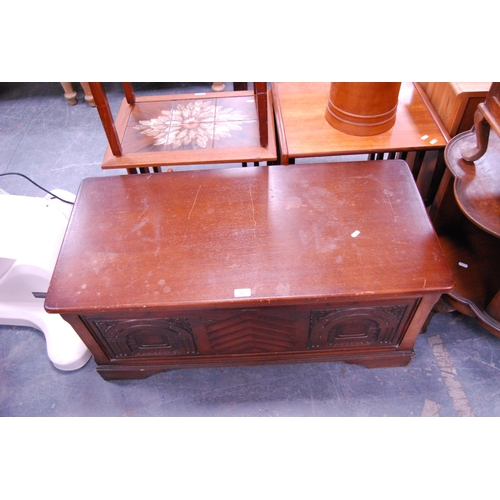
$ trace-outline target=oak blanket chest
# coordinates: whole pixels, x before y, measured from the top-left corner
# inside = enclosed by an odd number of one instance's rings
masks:
[[[47,312],[60,314],[76,330],[93,355],[99,373],[104,379],[140,378],[169,369],[247,364],[343,361],[372,367],[401,366],[410,363],[416,338],[438,297],[453,288],[453,279],[407,164],[400,160],[375,161],[238,168],[118,176],[85,179],[80,187],[45,302]]]

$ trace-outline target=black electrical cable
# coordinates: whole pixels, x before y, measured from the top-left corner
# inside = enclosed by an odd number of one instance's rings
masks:
[[[20,176],[24,178],[30,182],[43,191],[49,194],[55,198],[65,203],[67,203],[73,205],[74,203],[70,201],[66,200],[63,199],[46,189],[41,186],[25,175],[21,173],[13,172],[9,172],[11,173],[6,173],[0,174],[0,177],[11,175],[16,175]]]

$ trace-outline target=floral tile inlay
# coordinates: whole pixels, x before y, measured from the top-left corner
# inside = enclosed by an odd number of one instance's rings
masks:
[[[205,148],[212,140],[218,140],[222,138],[231,138],[231,130],[242,130],[241,124],[252,119],[250,117],[238,110],[214,105],[212,101],[199,100],[191,101],[187,104],[178,104],[174,109],[161,111],[161,115],[156,118],[139,121],[140,125],[132,127],[147,136],[154,137],[154,146],[171,145],[175,150],[182,147]]]

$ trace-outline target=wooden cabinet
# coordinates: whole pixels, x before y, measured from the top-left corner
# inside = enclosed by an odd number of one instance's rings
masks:
[[[479,104],[485,100],[488,91],[492,82],[425,82],[420,84],[429,98],[446,128],[448,132],[452,137],[462,132],[470,130],[473,125],[473,116]]]
[[[141,378],[167,369],[245,364],[345,361],[370,367],[407,365],[412,358],[415,340],[439,296],[453,287],[452,276],[407,164],[401,160],[318,164],[313,169],[300,165],[165,173],[85,179],[81,185],[46,299],[46,311],[60,314],[72,325],[89,348],[103,378]]]

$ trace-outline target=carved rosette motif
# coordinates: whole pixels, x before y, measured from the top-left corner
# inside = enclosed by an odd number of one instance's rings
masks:
[[[386,346],[390,345],[397,346],[405,329],[400,327],[407,316],[409,304],[392,306],[376,306],[339,309],[316,310],[311,312],[308,345],[308,349],[324,349],[342,347],[351,347],[371,345]]]
[[[141,319],[119,320],[97,319],[92,322],[94,326],[100,334],[112,353],[115,357],[138,356],[173,356],[198,354],[192,329],[187,318],[155,318],[151,319]]]

